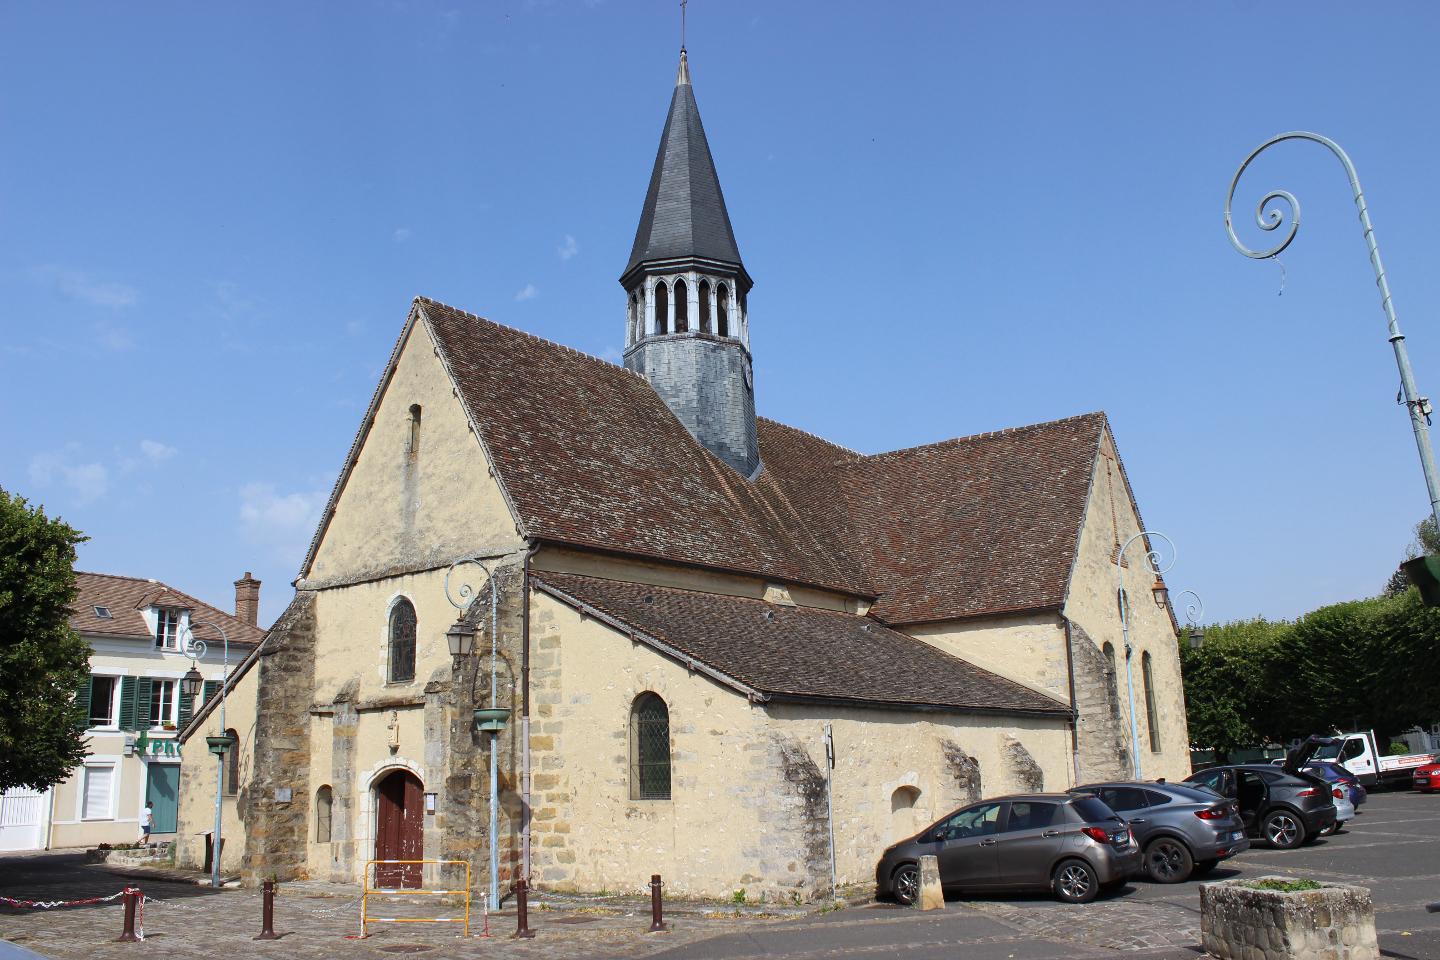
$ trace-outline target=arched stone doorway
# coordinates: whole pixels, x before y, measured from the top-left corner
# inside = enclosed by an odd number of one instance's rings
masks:
[[[891,800],[890,835],[892,841],[906,839],[914,835],[920,826],[915,822],[915,804],[921,792],[913,786],[901,786],[893,792]]]
[[[394,770],[375,785],[376,803],[375,860],[419,860],[423,858],[423,785],[415,775],[407,770]],[[424,868],[419,865],[376,864],[376,886],[383,888],[420,888]]]

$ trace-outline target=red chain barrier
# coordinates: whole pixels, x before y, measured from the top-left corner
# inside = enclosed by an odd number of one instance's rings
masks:
[[[135,889],[138,893],[138,888],[128,887],[121,891],[106,897],[98,897],[75,900],[41,901],[26,900],[0,896],[0,902],[13,907],[25,909],[47,909],[103,903],[115,900]]]

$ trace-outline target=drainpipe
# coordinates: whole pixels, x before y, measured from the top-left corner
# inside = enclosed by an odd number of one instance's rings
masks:
[[[532,542],[526,552],[523,564],[522,591],[522,638],[521,745],[522,753],[521,776],[522,797],[521,816],[521,875],[528,885],[531,875],[531,768],[530,723],[530,584],[531,559],[539,548],[539,542]]]
[[[1080,779],[1080,772],[1078,756],[1078,708],[1076,702],[1072,625],[1070,620],[1062,614],[1061,619],[1064,625],[1069,699],[1070,703],[1070,719],[1072,748],[1072,786],[1078,786]]]

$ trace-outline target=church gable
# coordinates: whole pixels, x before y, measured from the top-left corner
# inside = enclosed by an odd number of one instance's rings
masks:
[[[331,498],[302,575],[310,587],[442,565],[479,549],[514,550],[522,545],[513,516],[483,448],[474,432],[422,314],[417,309],[411,316]]]

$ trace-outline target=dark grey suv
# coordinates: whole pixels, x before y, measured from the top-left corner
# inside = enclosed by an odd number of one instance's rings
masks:
[[[882,856],[876,870],[877,892],[906,904],[914,902],[919,892],[919,858],[930,854],[937,857],[942,886],[948,891],[1047,889],[1064,902],[1081,903],[1093,900],[1102,887],[1117,885],[1140,871],[1140,854],[1127,825],[1097,797],[1064,794],[1028,794],[986,800],[955,811],[912,838],[890,846]]]
[[[1069,792],[1097,796],[1128,823],[1141,850],[1145,873],[1151,880],[1161,883],[1178,883],[1197,875],[1207,874],[1222,860],[1249,848],[1250,842],[1236,803],[1216,796],[1211,791],[1184,784],[1125,781],[1091,784],[1074,788]]]
[[[1212,767],[1190,775],[1185,782],[1205,787],[1222,797],[1236,801],[1248,835],[1265,839],[1270,846],[1281,849],[1292,849],[1327,832],[1336,822],[1337,812],[1332,800],[1330,785],[1318,776],[1302,771],[1319,746],[1334,742],[1327,738],[1312,737],[1289,753],[1283,765],[1249,764]]]

